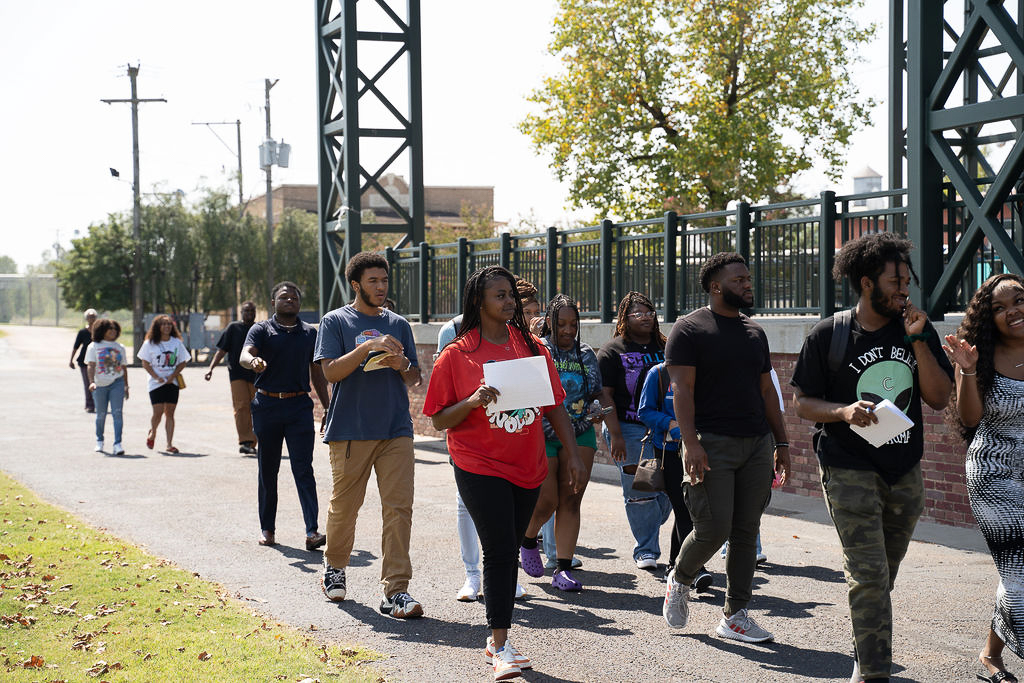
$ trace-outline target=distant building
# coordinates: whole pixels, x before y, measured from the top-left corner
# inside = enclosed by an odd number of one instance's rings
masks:
[[[476,214],[493,213],[494,199],[494,186],[426,186],[424,192],[425,222],[429,224],[444,224],[456,227],[465,227],[465,222],[460,218],[464,204]],[[313,213],[317,213],[317,186],[313,184],[282,184],[270,192],[275,225],[285,209],[297,209]],[[375,188],[371,187],[363,195],[362,205],[364,230],[372,232],[372,223],[395,223],[400,222],[397,214],[393,208]],[[409,187],[404,177],[393,174],[384,174],[379,183],[402,205],[407,207],[409,200]],[[248,201],[244,212],[257,218],[266,218],[265,195],[261,195]]]
[[[853,190],[854,194],[864,194],[882,191],[882,176],[869,166],[865,167],[853,174],[854,188]],[[854,207],[880,208],[885,205],[885,200],[881,198],[875,199],[859,199],[853,202]]]

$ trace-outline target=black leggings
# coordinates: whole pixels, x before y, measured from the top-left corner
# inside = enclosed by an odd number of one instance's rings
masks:
[[[674,525],[671,541],[669,564],[674,565],[683,541],[693,529],[693,524],[688,509],[685,504],[683,496],[683,470],[682,459],[678,450],[670,450],[664,451],[655,447],[655,457],[663,457],[663,464],[666,492],[674,512]]]
[[[483,584],[487,623],[490,629],[506,629],[510,627],[517,580],[519,549],[539,497],[540,487],[529,489],[519,487],[500,477],[474,474],[461,470],[456,464],[454,474],[459,493],[472,518],[481,542],[483,554]]]

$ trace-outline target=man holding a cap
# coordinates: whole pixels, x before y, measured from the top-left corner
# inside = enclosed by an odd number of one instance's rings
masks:
[[[345,276],[356,296],[352,303],[325,314],[318,331],[314,357],[333,386],[324,441],[329,444],[334,487],[327,518],[327,540],[323,589],[330,601],[342,601],[346,596],[345,572],[354,543],[356,519],[364,497],[371,469],[375,471],[383,512],[381,584],[385,593],[379,611],[399,619],[422,616],[423,606],[407,592],[412,570],[409,552],[411,532],[414,468],[413,435],[407,387],[421,382],[411,325],[401,316],[384,308],[389,286],[389,264],[380,253],[361,252],[347,262]]]

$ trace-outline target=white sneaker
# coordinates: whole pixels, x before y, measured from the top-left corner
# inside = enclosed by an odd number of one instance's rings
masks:
[[[756,564],[761,564],[766,562],[767,561],[767,557],[765,553],[763,552],[759,552],[756,556]]]
[[[636,566],[640,569],[653,569],[657,568],[657,560],[653,555],[647,554],[643,554],[635,559]]]
[[[521,669],[528,669],[532,668],[532,664],[531,660],[522,655],[511,643],[507,638],[505,648],[510,650],[515,660],[516,665]],[[485,661],[489,664],[493,665],[495,651],[493,637],[488,636],[487,643],[485,650]]]
[[[522,585],[517,582],[516,586],[515,599],[522,599],[525,595],[525,590]]]
[[[100,440],[96,442],[96,446],[94,450],[96,452],[103,452],[104,450],[104,441]]]
[[[663,616],[670,627],[675,628],[684,628],[688,620],[688,602],[690,587],[676,581],[671,575],[667,580],[667,587],[665,600],[663,606]]]
[[[773,635],[758,625],[748,614],[747,609],[741,609],[730,617],[723,617],[716,629],[716,633],[721,637],[751,643],[765,642],[773,639]]]
[[[473,602],[477,600],[480,592],[481,584],[481,580],[479,576],[467,576],[465,582],[457,595],[457,600],[464,602]]]
[[[124,455],[125,451],[120,443],[114,443],[112,448],[113,450],[113,455],[117,456]]]
[[[505,645],[502,649],[495,652],[492,659],[493,664],[494,680],[499,681],[507,680],[521,676],[522,668],[516,664],[516,654],[507,639]]]

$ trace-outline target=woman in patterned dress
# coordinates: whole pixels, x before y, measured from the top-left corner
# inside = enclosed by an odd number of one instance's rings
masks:
[[[955,400],[950,404],[951,415],[958,418],[962,436],[970,443],[966,461],[966,477],[971,506],[994,560],[1000,579],[990,629],[979,659],[988,674],[977,678],[995,683],[1019,680],[1005,669],[1002,654],[1006,645],[1019,657],[1024,657],[1024,279],[1014,274],[1001,274],[988,278],[974,294],[957,335],[947,335],[944,347],[950,360],[958,366]]]

